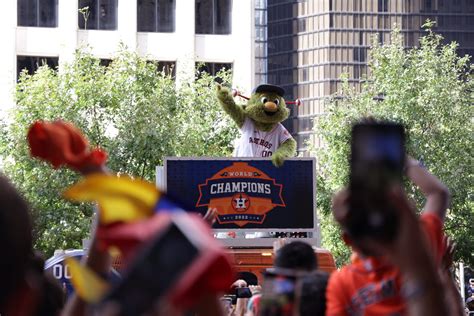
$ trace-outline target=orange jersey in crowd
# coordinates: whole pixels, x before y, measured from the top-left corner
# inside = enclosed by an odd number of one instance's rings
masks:
[[[354,255],[351,264],[344,267],[339,271],[332,274],[329,281],[326,293],[327,302],[326,305],[326,316],[347,315],[393,315],[404,315],[406,311],[406,307],[405,303],[400,295],[400,289],[402,284],[401,276],[398,269],[392,265],[383,262],[381,258],[370,257],[364,259]],[[421,224],[429,242],[430,246],[433,250],[438,264],[440,263],[444,248],[443,239],[442,222],[437,215],[425,212],[420,217]]]

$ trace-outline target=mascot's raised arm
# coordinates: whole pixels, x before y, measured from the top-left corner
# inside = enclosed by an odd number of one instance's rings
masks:
[[[287,130],[281,123],[288,117],[289,111],[286,107],[284,97],[284,89],[278,86],[267,84],[262,84],[255,89],[248,101],[246,105],[237,105],[234,101],[232,92],[228,88],[217,85],[217,96],[221,105],[226,113],[230,115],[241,131],[241,136],[234,151],[233,157],[267,157],[271,158],[273,164],[278,167],[282,166],[285,159],[296,156],[296,142]]]

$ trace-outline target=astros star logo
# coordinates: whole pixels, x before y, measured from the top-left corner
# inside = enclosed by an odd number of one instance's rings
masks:
[[[249,208],[250,204],[250,200],[248,196],[244,193],[238,193],[233,196],[231,201],[233,209],[240,212],[244,212],[245,211]]]
[[[252,166],[247,162],[242,162],[238,161],[217,171],[212,177],[208,178],[205,182],[198,185],[199,193],[199,197],[196,203],[196,207],[216,208],[218,213],[217,220],[219,224],[234,224],[240,227],[250,224],[262,224],[265,220],[266,214],[276,207],[286,207],[285,203],[282,197],[283,191],[283,185],[276,183],[275,179],[270,177],[261,170]]]

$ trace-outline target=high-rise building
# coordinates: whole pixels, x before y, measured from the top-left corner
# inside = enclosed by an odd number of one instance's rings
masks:
[[[267,32],[267,0],[255,0],[255,67],[255,82],[258,84],[263,83],[267,83],[268,80],[267,75],[268,70],[267,65],[267,54],[268,50],[267,43],[268,45]]]
[[[348,73],[350,82],[357,86],[362,76],[367,73],[367,54],[373,34],[378,33],[380,43],[388,41],[391,30],[395,24],[402,30],[406,48],[418,45],[419,38],[424,32],[421,26],[429,19],[436,22],[435,31],[443,35],[447,42],[455,41],[461,44],[458,51],[460,55],[468,54],[474,57],[474,0],[267,0],[267,45],[268,72],[258,73],[259,78],[267,78],[270,83],[281,85],[287,92],[288,98],[301,98],[305,104],[298,108],[292,108],[291,116],[285,123],[297,140],[299,151],[305,153],[308,141],[318,147],[320,143],[313,131],[313,120],[325,112],[323,99],[337,91],[341,86],[340,74]]]
[[[19,71],[25,68],[32,72],[43,63],[61,67],[61,63],[73,60],[75,49],[86,45],[90,47],[92,54],[102,59],[106,65],[119,48],[120,43],[167,68],[173,67],[177,83],[193,79],[196,63],[203,63],[206,70],[212,74],[224,67],[233,69],[233,84],[248,94],[254,85],[255,75],[254,64],[255,29],[253,0],[96,0],[9,0],[2,3],[0,14],[0,40],[2,49],[0,51],[0,109],[14,106],[13,93]]]

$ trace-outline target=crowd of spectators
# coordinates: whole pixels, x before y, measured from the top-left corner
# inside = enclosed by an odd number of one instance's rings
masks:
[[[419,216],[401,187],[394,187],[387,195],[388,202],[396,208],[399,219],[397,234],[392,240],[382,241],[367,236],[358,238],[350,235],[346,227],[350,189],[345,189],[335,194],[333,201],[333,214],[342,231],[341,239],[351,247],[353,252],[350,263],[330,275],[319,270],[313,247],[302,241],[289,241],[284,239],[274,247],[274,267],[264,272],[264,283],[259,285],[257,278],[241,273],[229,287],[228,293],[203,293],[190,307],[166,301],[166,294],[147,311],[145,315],[197,315],[206,316],[233,315],[237,316],[320,315],[334,316],[339,315],[462,315],[466,314],[465,306],[450,273],[454,248],[452,242],[443,234],[443,225],[450,198],[448,189],[433,175],[415,159],[408,157],[405,170],[406,177],[423,192],[426,202],[424,208]],[[121,308],[127,302],[102,301],[91,303],[76,295],[66,299],[62,288],[49,276],[43,273],[43,258],[33,250],[32,233],[32,222],[28,204],[5,176],[0,176],[0,246],[3,254],[0,260],[0,316],[22,315],[122,315]],[[106,277],[111,265],[110,255],[98,246],[97,236],[93,236],[90,251],[82,264],[98,275]],[[92,173],[108,173],[104,166],[89,168],[80,170],[85,176]],[[208,223],[214,222],[215,210],[211,210],[204,219]],[[473,291],[467,295],[469,306],[474,296]],[[247,294],[234,294],[247,292],[240,290],[248,288]],[[196,284],[203,289],[208,288],[202,284]],[[142,291],[148,291],[145,283]],[[474,289],[474,279],[470,286]],[[145,293],[135,293],[139,296]]]

